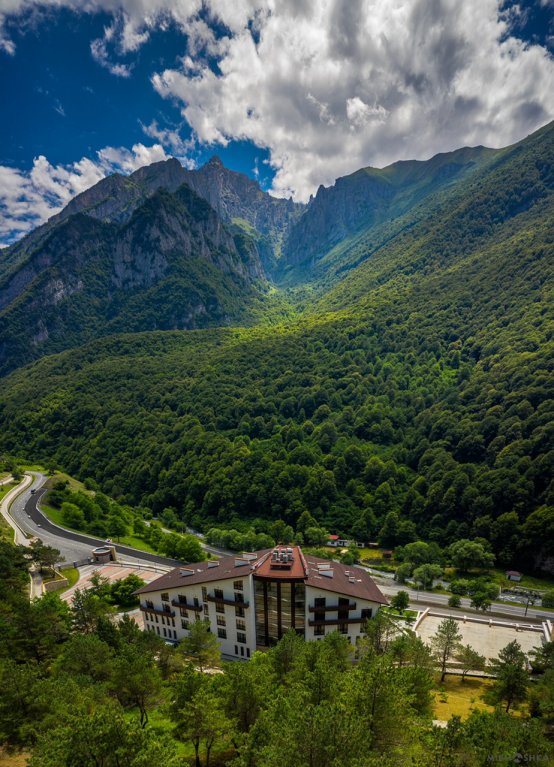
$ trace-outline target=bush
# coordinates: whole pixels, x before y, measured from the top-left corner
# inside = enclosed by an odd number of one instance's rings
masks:
[[[461,604],[461,599],[459,595],[455,594],[454,594],[449,597],[448,602],[448,606],[452,608],[460,608]]]

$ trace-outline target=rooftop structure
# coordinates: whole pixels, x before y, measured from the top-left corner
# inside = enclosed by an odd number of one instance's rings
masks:
[[[349,567],[304,553],[300,547],[278,546],[270,549],[178,567],[138,590],[146,628],[171,641],[178,641],[187,635],[191,620],[208,619],[213,633],[219,638],[223,654],[247,659],[254,650],[272,646],[291,628],[307,639],[317,639],[336,629],[354,643],[364,624],[387,601],[367,572],[361,568]]]

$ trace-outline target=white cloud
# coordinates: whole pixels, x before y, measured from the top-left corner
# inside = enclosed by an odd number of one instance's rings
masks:
[[[106,147],[98,152],[96,161],[86,158],[68,165],[53,165],[42,155],[36,158],[30,171],[24,171],[0,165],[0,245],[6,245],[45,221],[64,207],[73,197],[92,186],[107,175],[114,172],[129,173],[145,165],[168,158],[162,145],[156,144],[148,147],[138,142],[130,150],[123,148]]]
[[[224,144],[232,139],[248,139],[270,150],[271,164],[277,170],[273,192],[305,200],[320,183],[331,184],[336,177],[370,164],[381,166],[399,159],[422,158],[468,144],[506,145],[524,136],[554,117],[553,61],[542,47],[521,42],[509,35],[510,19],[500,12],[498,0],[427,0],[375,2],[320,0],[316,3],[258,3],[256,40],[247,25],[255,18],[253,4],[242,1],[231,4],[211,1],[210,6],[233,32],[219,51],[217,72],[202,62],[183,60],[182,67],[154,74],[153,85],[162,96],[182,101],[182,113],[201,142]]]
[[[102,67],[106,69],[112,74],[119,77],[128,78],[131,74],[132,65],[112,61],[108,51],[108,46],[115,37],[118,24],[118,20],[114,20],[112,24],[104,28],[104,33],[103,37],[93,40],[90,45],[91,54],[94,60]]]
[[[127,76],[129,64],[113,58],[129,55],[145,43],[152,31],[177,25],[187,36],[180,66],[153,74],[152,83],[161,96],[181,103],[182,113],[200,143],[226,145],[231,139],[248,140],[269,150],[270,162],[276,173],[272,191],[305,200],[318,186],[366,165],[382,166],[398,159],[423,158],[464,145],[504,146],[521,138],[554,117],[554,62],[545,49],[509,35],[516,11],[504,11],[500,0],[328,0],[77,0],[0,0],[0,15],[9,16],[33,7],[67,7],[80,12],[108,11],[113,20],[97,43],[96,58],[118,76]],[[153,123],[144,131],[173,152],[177,136]],[[12,43],[4,34],[2,46],[9,51]],[[215,59],[218,67],[209,66],[206,58]]]
[[[348,119],[351,123],[351,128],[361,128],[372,121],[385,122],[389,113],[383,106],[370,106],[357,97],[353,98],[347,99],[346,104],[346,114]]]

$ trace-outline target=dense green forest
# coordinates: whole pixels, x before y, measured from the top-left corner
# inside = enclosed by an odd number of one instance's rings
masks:
[[[367,623],[365,634],[355,649],[336,631],[319,642],[305,642],[291,631],[268,653],[255,653],[251,661],[227,663],[215,674],[220,662],[217,641],[200,620],[177,649],[153,634],[141,631],[128,616],[113,622],[113,591],[98,577],[87,590],[77,589],[71,607],[53,593],[29,602],[25,592],[30,561],[24,548],[0,542],[0,743],[10,751],[30,753],[29,767],[146,767],[151,764],[246,767],[473,767],[524,758],[547,764],[552,757],[553,651],[552,642],[533,656],[534,680],[531,686],[517,642],[507,646],[494,665],[497,678],[485,695],[494,709],[474,710],[464,721],[453,715],[445,728],[433,725],[433,691],[438,688],[445,648],[452,641],[452,627],[444,620],[430,649],[409,632],[400,634],[391,618],[382,614]],[[457,658],[466,658],[472,648],[459,648]],[[474,668],[475,658],[463,662]],[[351,663],[354,651],[359,663]],[[510,709],[520,706],[515,717]]]
[[[399,219],[392,237],[375,228],[328,257],[339,259],[342,267],[309,285],[299,283],[285,298],[297,308],[295,318],[272,326],[113,336],[35,363],[4,378],[0,395],[0,449],[8,454],[56,463],[78,477],[91,479],[121,503],[145,507],[158,514],[168,507],[193,528],[228,527],[239,530],[257,517],[295,527],[305,510],[327,530],[395,546],[421,538],[446,546],[461,538],[487,538],[500,564],[554,572],[554,467],[552,375],[552,297],[554,194],[554,128],[549,126],[515,147],[494,154],[482,168],[412,210],[410,222]]]

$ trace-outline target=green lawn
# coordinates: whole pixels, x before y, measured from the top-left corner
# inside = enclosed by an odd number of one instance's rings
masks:
[[[61,594],[73,586],[78,582],[80,576],[79,569],[71,567],[61,570],[61,575],[68,580],[68,586],[63,586],[58,589],[53,593]]]
[[[85,534],[90,534],[83,530],[75,527],[71,527],[63,521],[61,510],[47,504],[41,503],[41,509],[50,520],[61,527]],[[153,547],[141,538],[131,535],[127,535],[114,542],[135,548],[150,553],[158,553]]]
[[[0,540],[12,543],[14,542],[14,532],[10,525],[6,522],[2,516],[0,516]]]
[[[0,487],[0,502],[18,483],[13,482],[8,484],[2,485]]]
[[[93,496],[95,492],[85,488],[84,484],[78,480],[65,473],[56,471],[46,482],[46,485],[50,490],[57,481],[67,481],[72,492],[80,491],[88,495]]]
[[[438,683],[435,695],[435,705],[434,718],[440,720],[447,721],[454,715],[458,715],[463,719],[467,718],[473,709],[493,712],[493,707],[485,703],[480,699],[493,682],[489,679],[473,678],[467,678],[462,682],[461,676],[453,675],[447,675],[443,683]]]
[[[417,611],[407,609],[401,612],[391,607],[382,607],[381,611],[389,615],[394,618],[398,618],[406,620],[415,620],[417,616]]]
[[[444,577],[446,580],[463,579],[470,579],[482,577],[487,579],[496,583],[502,588],[518,587],[542,590],[547,590],[554,589],[554,578],[546,576],[539,577],[523,574],[522,580],[518,583],[510,581],[505,577],[505,569],[501,568],[493,568],[487,571],[475,570],[465,573],[458,571],[451,567],[447,567],[444,572]]]

